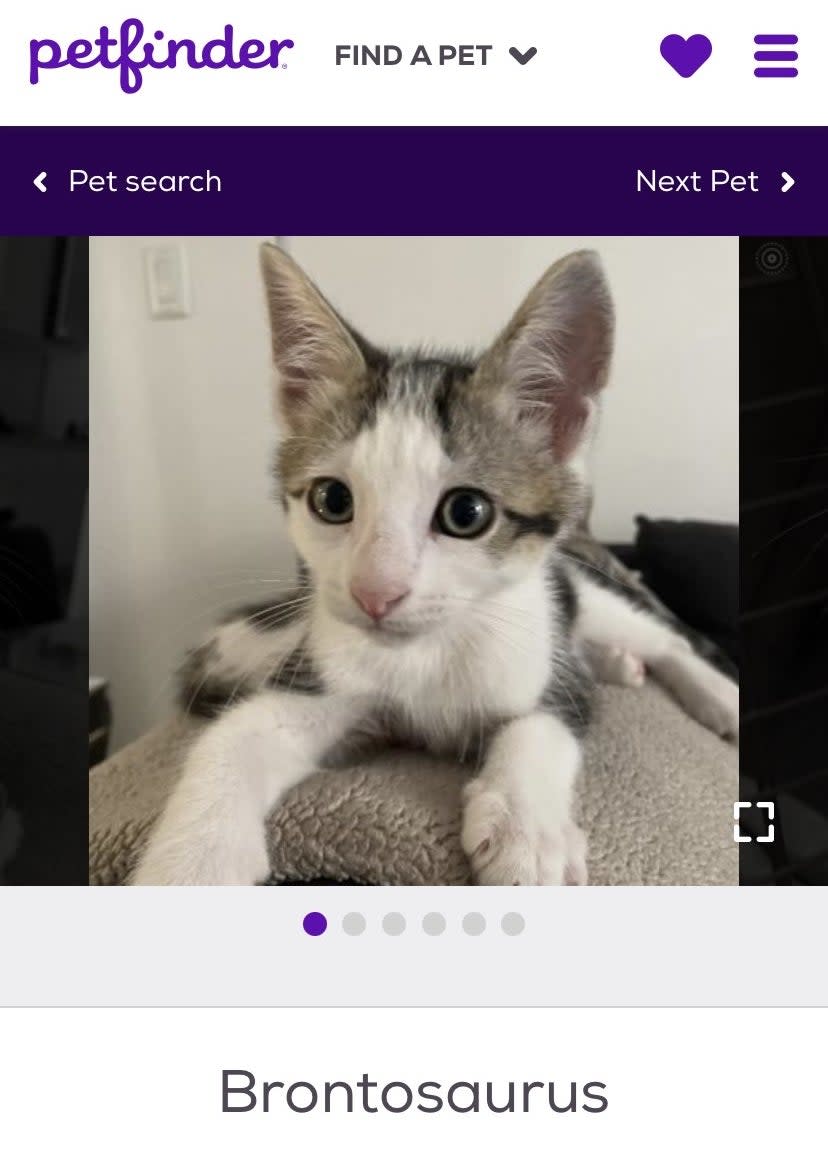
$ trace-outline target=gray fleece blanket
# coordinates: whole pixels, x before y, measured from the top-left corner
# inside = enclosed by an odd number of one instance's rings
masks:
[[[608,686],[599,687],[598,717],[588,736],[578,802],[579,818],[588,835],[591,885],[726,885],[738,882],[738,854],[733,839],[732,806],[738,795],[738,752],[686,716],[659,688],[649,683],[642,689]],[[454,764],[409,751],[392,750],[353,768],[320,772],[292,791],[268,820],[272,881],[346,880],[373,885],[467,885],[472,880],[459,841],[460,793],[465,773]],[[90,882],[99,885],[123,885],[181,769],[185,752],[202,723],[175,717],[97,767],[90,774]]]

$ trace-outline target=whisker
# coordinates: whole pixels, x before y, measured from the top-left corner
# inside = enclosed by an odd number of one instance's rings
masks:
[[[586,561],[578,555],[572,554],[565,555],[577,566],[587,569],[599,575],[603,581],[607,581],[621,590],[632,591],[640,590],[642,587],[639,583],[633,582],[629,583],[613,576],[608,571]],[[645,592],[650,592],[645,585],[644,588]]]

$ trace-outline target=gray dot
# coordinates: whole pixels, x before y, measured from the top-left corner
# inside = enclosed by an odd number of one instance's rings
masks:
[[[385,915],[382,921],[382,926],[385,933],[394,936],[402,935],[406,928],[406,921],[403,915],[398,912],[392,912]]]
[[[422,924],[423,931],[430,936],[437,936],[443,934],[446,929],[446,919],[440,912],[430,912],[423,917]]]
[[[482,914],[475,912],[470,912],[463,917],[462,926],[465,933],[472,936],[477,936],[482,934],[486,928],[486,921]]]
[[[350,912],[343,917],[342,922],[342,928],[345,934],[351,936],[358,936],[364,933],[367,925],[365,917],[360,912]]]
[[[525,921],[522,915],[516,912],[509,912],[504,915],[501,920],[501,928],[504,933],[509,936],[516,936],[521,934],[525,928]]]

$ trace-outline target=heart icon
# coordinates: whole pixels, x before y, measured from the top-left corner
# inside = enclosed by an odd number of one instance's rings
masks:
[[[697,34],[685,38],[677,34],[671,34],[663,39],[660,46],[661,55],[674,70],[683,78],[690,78],[708,60],[712,52],[712,43],[705,35]]]

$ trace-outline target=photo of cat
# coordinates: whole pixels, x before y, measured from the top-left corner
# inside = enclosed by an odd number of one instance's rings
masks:
[[[651,693],[687,735],[701,735],[705,776],[724,757],[723,798],[734,797],[739,717],[737,670],[726,648],[677,615],[618,554],[597,540],[589,528],[594,495],[589,465],[615,340],[614,298],[598,252],[579,248],[550,264],[482,355],[391,349],[373,343],[337,311],[284,247],[265,241],[260,256],[276,381],[274,403],[280,435],[274,475],[286,529],[298,559],[297,577],[280,583],[276,596],[224,613],[191,649],[178,678],[178,709],[195,720],[175,754],[176,771],[128,847],[121,837],[120,871],[113,874],[111,838],[93,848],[93,879],[145,885],[245,885],[302,880],[274,866],[272,825],[299,791],[391,750],[415,750],[457,769],[450,800],[441,799],[456,869],[444,879],[486,885],[584,885],[594,852],[581,824],[575,792],[589,773],[596,693],[617,693],[619,704]],[[314,880],[378,881],[327,863],[324,847],[308,871]],[[344,824],[359,837],[386,820],[357,806]],[[704,862],[694,883],[732,879],[733,848],[723,868]],[[289,855],[291,836],[286,826],[276,841]],[[111,766],[105,792],[119,789]]]

